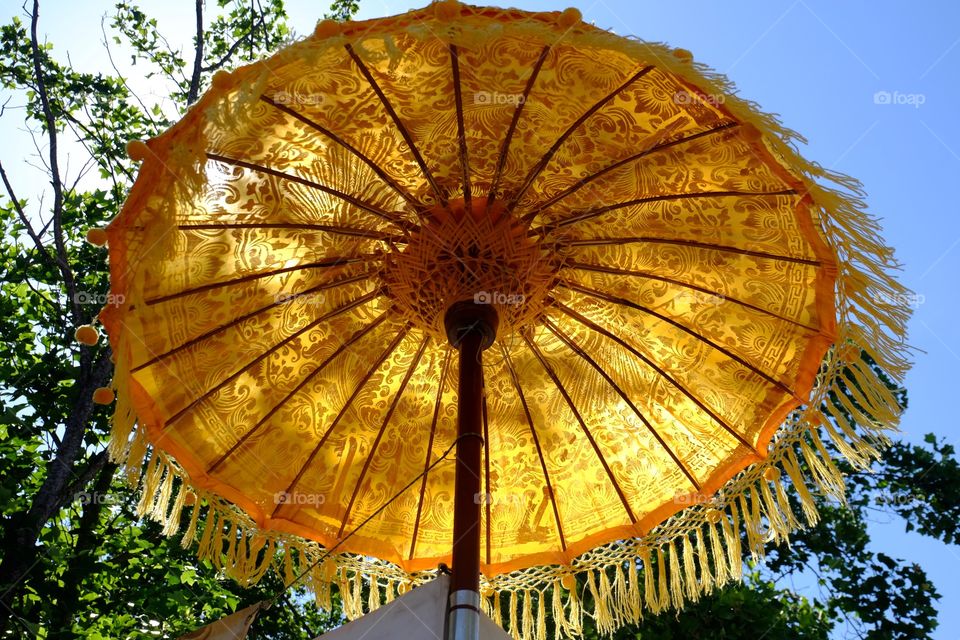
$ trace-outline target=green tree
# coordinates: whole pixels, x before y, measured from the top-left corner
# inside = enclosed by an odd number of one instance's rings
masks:
[[[74,341],[74,328],[91,322],[105,302],[108,286],[104,252],[84,241],[86,229],[99,226],[116,216],[135,175],[124,149],[128,141],[152,137],[171,124],[159,105],[147,105],[134,94],[117,71],[79,72],[38,35],[41,12],[39,0],[27,4],[26,22],[16,18],[0,28],[0,83],[11,96],[1,113],[8,120],[18,113],[35,140],[45,188],[27,198],[6,171],[9,157],[0,162],[1,273],[0,328],[7,349],[0,363],[0,478],[0,632],[6,637],[136,637],[175,636],[277,592],[282,584],[273,576],[251,591],[222,580],[211,566],[197,565],[194,554],[135,516],[136,500],[107,458],[108,413],[90,400],[95,389],[107,386],[111,375],[110,349],[103,340],[89,348]],[[115,45],[123,46],[148,75],[167,79],[170,95],[181,111],[194,101],[216,70],[259,58],[282,45],[289,37],[282,0],[257,1],[217,0],[212,15],[205,15],[205,2],[196,0],[194,46],[185,52],[172,49],[156,29],[156,22],[132,2],[119,2],[111,22]],[[325,627],[331,620],[304,604],[303,594],[292,593],[286,607],[275,607],[264,615],[272,630],[262,637],[298,637]],[[337,1],[330,12],[341,20],[352,14],[356,5]],[[66,151],[79,145],[85,161],[71,172]]]
[[[41,3],[34,0],[25,18],[0,26],[0,82],[11,97],[0,111],[5,127],[13,119],[36,135],[43,189],[14,184],[5,167],[20,159],[0,158],[0,274],[0,330],[6,350],[0,366],[0,629],[1,637],[88,638],[174,637],[281,591],[280,579],[270,574],[255,588],[242,589],[161,532],[159,525],[136,517],[136,497],[106,457],[108,412],[91,402],[92,391],[107,384],[111,374],[109,347],[102,341],[93,347],[79,346],[73,337],[75,327],[92,322],[108,291],[105,252],[84,242],[84,232],[115,217],[135,176],[125,152],[126,141],[156,136],[177,116],[134,95],[117,68],[84,74],[38,36]],[[960,473],[953,449],[930,437],[925,448],[895,442],[871,474],[850,473],[848,508],[818,496],[822,525],[795,535],[791,546],[773,549],[764,565],[752,565],[744,583],[725,587],[676,614],[649,615],[640,628],[621,630],[617,638],[756,638],[759,628],[771,639],[824,639],[846,624],[861,638],[928,638],[935,625],[935,591],[921,568],[871,550],[866,522],[875,509],[902,516],[907,528],[955,545],[960,508]],[[281,0],[195,0],[192,48],[176,49],[158,32],[156,20],[134,2],[119,1],[109,22],[112,46],[131,56],[144,76],[161,78],[179,112],[195,101],[214,73],[274,51],[291,38]],[[311,638],[341,619],[338,612],[318,613],[302,591],[291,591],[261,617],[255,633],[258,638]],[[788,589],[789,578],[803,575],[820,581],[824,595],[810,599]],[[336,0],[328,16],[342,21],[357,12],[356,1]],[[82,148],[83,163],[68,171],[65,148]]]

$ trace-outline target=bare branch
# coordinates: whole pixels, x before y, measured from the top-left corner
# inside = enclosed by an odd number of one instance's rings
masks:
[[[43,72],[37,31],[39,19],[39,0],[34,0],[31,21],[31,44],[37,90],[47,128],[51,181],[54,194],[54,201],[52,205],[54,240],[58,263],[70,301],[71,314],[76,324],[80,324],[80,308],[75,296],[76,290],[74,276],[69,266],[62,224],[63,202],[64,202],[58,155],[58,142],[55,118],[50,103]]]
[[[134,98],[139,105],[145,117],[149,119],[151,123],[155,128],[160,127],[153,117],[151,111],[142,100],[131,88],[127,82],[124,74],[120,72],[113,58],[105,26],[107,15],[101,17],[101,32],[103,36],[103,44],[106,51],[109,62],[115,74],[129,94]]]
[[[202,72],[202,66],[204,42],[203,17],[203,0],[196,0],[195,4],[196,22],[196,34],[194,62],[187,97],[187,104],[193,104],[198,97]]]
[[[36,248],[44,260],[48,261],[50,265],[57,269],[62,268],[46,249],[41,238],[34,229],[21,204],[15,194],[12,186],[0,160],[0,174],[9,199],[10,199],[19,218],[24,225],[28,234],[32,240]]]

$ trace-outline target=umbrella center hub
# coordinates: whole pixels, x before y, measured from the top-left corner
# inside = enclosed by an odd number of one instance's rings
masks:
[[[461,199],[429,211],[420,229],[409,236],[408,242],[385,255],[384,284],[397,309],[413,324],[443,341],[448,340],[443,318],[454,304],[465,301],[493,306],[499,319],[498,336],[503,337],[537,322],[556,279],[558,263],[553,251],[530,233],[529,226],[508,213],[499,201],[488,206],[485,198],[473,198],[470,207]]]

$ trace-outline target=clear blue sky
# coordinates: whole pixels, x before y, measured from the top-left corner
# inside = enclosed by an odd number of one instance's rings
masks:
[[[949,409],[960,370],[960,341],[956,330],[960,309],[954,281],[960,276],[960,202],[954,190],[960,166],[960,3],[950,0],[910,2],[875,1],[773,0],[742,2],[642,2],[638,0],[587,0],[574,3],[588,21],[614,31],[689,49],[698,60],[729,76],[739,86],[742,95],[759,103],[764,110],[780,114],[785,124],[809,138],[804,154],[830,168],[855,176],[864,183],[872,213],[883,219],[886,238],[904,265],[902,280],[917,293],[917,309],[910,327],[910,343],[918,349],[915,366],[907,381],[910,406],[902,425],[902,439],[919,443],[926,432],[934,432],[958,447],[955,409]],[[960,639],[960,550],[905,533],[901,520],[875,522],[872,532],[877,550],[922,564],[943,596],[937,639]],[[104,68],[105,55],[93,40],[100,40],[100,17],[111,10],[112,2],[62,0],[44,3],[42,29],[60,52],[69,51],[75,64],[85,68]],[[192,1],[142,2],[174,41],[188,41]],[[288,0],[291,27],[308,34],[328,3]],[[361,0],[361,18],[382,16],[421,6],[424,2]],[[0,119],[0,136],[19,139],[2,152],[4,161],[12,163],[33,150],[12,131],[14,117]],[[568,4],[538,0],[520,0],[509,3],[527,10],[559,10]],[[0,19],[19,13],[20,1],[6,1]],[[132,81],[142,68],[130,69]]]

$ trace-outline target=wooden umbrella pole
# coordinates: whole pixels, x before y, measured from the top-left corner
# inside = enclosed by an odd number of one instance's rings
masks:
[[[453,305],[446,314],[445,323],[449,340],[459,351],[458,416],[458,435],[455,474],[452,569],[447,626],[447,640],[478,640],[480,615],[479,581],[480,573],[480,521],[481,459],[483,447],[482,416],[483,406],[482,353],[494,341],[497,325],[497,316],[493,306],[462,302]]]

